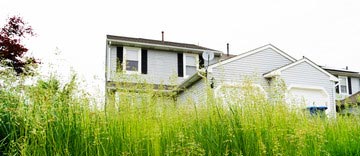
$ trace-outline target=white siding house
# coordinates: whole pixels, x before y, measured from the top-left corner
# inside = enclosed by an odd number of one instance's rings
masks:
[[[249,77],[253,79],[253,84],[265,92],[272,92],[269,89],[271,84],[272,78],[278,77],[284,80],[288,88],[286,94],[288,99],[292,98],[305,99],[304,106],[299,106],[305,109],[308,107],[318,107],[323,106],[327,108],[326,113],[330,116],[336,116],[335,103],[335,92],[334,85],[338,80],[338,79],[306,58],[299,60],[293,58],[284,52],[272,45],[265,45],[265,46],[255,49],[219,63],[209,66],[209,72],[208,79],[214,79],[214,91],[219,90],[218,88],[225,86],[231,87],[231,84],[237,85],[242,83],[245,77]]]
[[[214,95],[223,87],[237,87],[238,84],[242,84],[246,77],[252,78],[255,86],[266,95],[271,92],[272,81],[276,78],[281,78],[285,83],[287,87],[286,94],[287,98],[303,99],[305,105],[299,106],[303,108],[315,106],[327,108],[326,113],[330,116],[335,116],[336,84],[339,84],[338,90],[345,92],[356,92],[360,90],[360,77],[348,76],[341,84],[336,82],[343,77],[336,77],[305,57],[303,59],[297,60],[274,46],[270,44],[249,51],[236,56],[230,55],[223,55],[222,52],[199,46],[190,44],[135,38],[108,35],[106,45],[106,88],[108,92],[115,93],[127,84],[135,84],[144,83],[153,85],[153,89],[161,91],[175,93],[177,101],[186,101],[188,98],[199,104],[202,101],[206,101],[208,94],[207,86],[211,84],[211,91]],[[206,51],[213,51],[216,57],[209,64],[208,73],[204,74],[204,65],[207,66],[207,62],[202,59],[201,54]],[[162,88],[158,87],[163,84]],[[210,83],[205,80],[211,81]]]
[[[174,89],[193,75],[196,74],[199,69],[204,67],[207,63],[200,55],[205,51],[210,51],[214,53],[214,59],[209,64],[217,63],[221,56],[222,52],[197,45],[164,41],[118,36],[107,35],[106,46],[106,63],[105,67],[106,71],[105,75],[106,79],[107,98],[109,93],[113,95],[121,95],[116,93],[122,89],[129,89],[129,86],[135,86],[141,84],[151,85],[157,91],[166,93],[175,92]]]

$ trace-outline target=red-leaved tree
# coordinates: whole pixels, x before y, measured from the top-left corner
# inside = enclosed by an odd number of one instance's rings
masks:
[[[3,26],[0,31],[0,65],[5,66],[3,67],[13,68],[17,75],[25,74],[29,74],[33,72],[29,67],[41,63],[33,57],[26,57],[24,56],[28,50],[22,43],[22,39],[26,38],[26,37],[35,35],[31,26],[29,26],[25,23],[21,17],[13,16],[8,19],[8,23]]]

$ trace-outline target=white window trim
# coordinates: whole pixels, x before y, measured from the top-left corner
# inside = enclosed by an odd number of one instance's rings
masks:
[[[191,75],[187,75],[186,70],[186,56],[194,56],[196,61],[195,64],[196,64],[196,68],[198,71],[199,67],[199,55],[195,54],[188,53],[184,53],[183,56],[183,68],[184,78],[186,78],[190,76],[193,76]]]
[[[124,70],[126,74],[141,74],[141,48],[132,47],[128,47],[124,46],[123,49],[123,72]],[[127,58],[126,59],[127,53],[128,50],[137,51],[138,53],[138,71],[130,71],[126,70]]]
[[[340,82],[341,77],[342,78],[345,78],[346,87],[347,93],[342,93],[341,90],[341,83],[339,82],[339,94],[345,95],[349,95],[349,91],[348,78],[347,76],[338,76]]]

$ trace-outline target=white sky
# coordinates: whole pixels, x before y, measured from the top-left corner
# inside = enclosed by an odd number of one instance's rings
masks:
[[[8,16],[17,15],[22,16],[34,29],[38,36],[28,39],[26,43],[32,54],[36,57],[41,58],[44,63],[53,62],[62,69],[58,72],[68,74],[69,65],[93,86],[98,86],[102,91],[104,83],[105,44],[106,34],[155,39],[161,39],[161,31],[165,31],[165,40],[169,41],[191,43],[226,52],[226,43],[230,43],[230,53],[237,54],[271,43],[298,60],[304,55],[318,64],[342,68],[348,65],[350,70],[360,71],[360,48],[359,44],[360,38],[360,0],[303,0],[299,1],[283,0],[222,1],[200,0],[183,0],[179,1],[163,0],[142,1],[138,0],[124,1],[110,1],[106,0],[96,1],[65,0],[54,2],[55,1],[1,0],[0,5],[0,26],[4,25]],[[61,50],[61,57],[60,61],[54,53]]]

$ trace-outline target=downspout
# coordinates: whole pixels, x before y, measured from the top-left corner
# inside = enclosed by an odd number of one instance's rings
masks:
[[[108,72],[108,41],[106,41],[106,50],[105,65],[105,82],[107,82],[108,78],[108,74],[107,76]]]
[[[108,57],[107,58],[107,79],[108,77],[107,81],[110,81],[112,79],[111,74],[111,60],[110,62],[111,58],[111,53],[110,55],[111,51],[111,47],[110,49],[111,42],[110,40],[107,46],[108,47],[107,50],[108,48],[107,53]]]
[[[108,42],[106,39],[106,46],[105,61],[105,69],[104,67],[105,73],[105,91],[104,89],[105,93],[105,100],[104,109],[105,109],[108,102],[108,93],[107,86],[108,80],[107,82],[108,78],[108,72],[107,68],[108,70],[107,64],[108,66]]]

